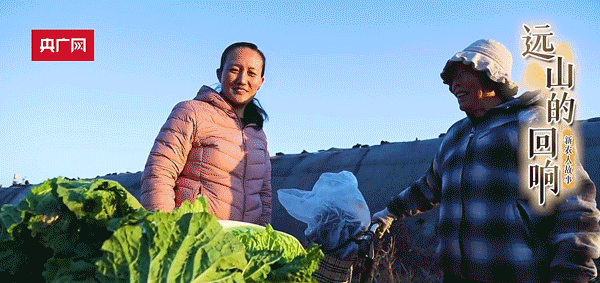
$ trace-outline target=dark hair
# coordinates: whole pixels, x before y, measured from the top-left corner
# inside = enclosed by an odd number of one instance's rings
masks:
[[[242,123],[245,125],[252,123],[256,124],[259,129],[263,128],[264,121],[268,120],[268,116],[266,112],[262,107],[258,99],[254,98],[246,107],[244,111],[244,116],[242,119]]]
[[[254,98],[246,107],[244,111],[244,116],[242,120],[243,125],[247,125],[253,123],[257,125],[259,129],[263,128],[264,121],[268,120],[268,116],[266,112],[262,107],[258,99]],[[232,44],[226,48],[222,54],[219,69],[222,70],[227,59],[228,54],[232,51],[237,48],[248,48],[257,52],[258,52],[262,59],[262,64],[261,77],[264,77],[266,60],[265,56],[262,51],[258,49],[257,45],[247,42],[238,42]]]
[[[234,50],[234,49],[243,47],[248,48],[255,51],[259,53],[261,57],[263,62],[262,66],[261,77],[264,77],[265,68],[266,60],[265,56],[262,51],[258,49],[258,48],[255,44],[247,42],[238,42],[232,44],[226,48],[222,54],[219,69],[222,70],[224,66],[225,62],[230,51]]]

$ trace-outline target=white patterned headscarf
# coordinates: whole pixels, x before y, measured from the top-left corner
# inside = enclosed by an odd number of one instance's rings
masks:
[[[504,45],[496,41],[488,39],[480,39],[470,45],[462,51],[457,53],[451,58],[447,62],[441,74],[444,84],[451,85],[454,78],[454,70],[457,62],[461,62],[466,65],[471,65],[476,71],[484,71],[491,80],[505,85],[508,89],[506,95],[513,96],[518,92],[518,85],[511,79],[512,65],[512,55]]]

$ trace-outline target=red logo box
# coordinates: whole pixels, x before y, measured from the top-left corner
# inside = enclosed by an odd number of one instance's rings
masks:
[[[32,30],[32,61],[94,61],[94,30]]]

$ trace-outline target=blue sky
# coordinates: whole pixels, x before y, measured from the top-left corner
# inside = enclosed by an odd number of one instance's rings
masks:
[[[577,119],[600,117],[600,56],[595,55],[600,41],[600,2],[594,1],[379,1],[375,2],[317,1],[157,1],[152,3],[128,1],[62,1],[58,4],[35,1],[0,1],[0,185],[9,186],[15,173],[22,175],[34,184],[58,176],[89,178],[114,172],[135,172],[142,170],[155,137],[176,102],[193,98],[200,87],[217,83],[216,71],[222,50],[235,41],[255,42],[267,57],[266,80],[257,96],[271,118],[265,125],[271,154],[278,152],[289,154],[333,148],[350,148],[356,143],[374,145],[383,140],[395,142],[435,138],[464,116],[439,75],[447,59],[477,39],[490,38],[502,42],[513,54],[513,78],[520,82],[527,62],[519,55],[523,50],[523,25],[551,24],[557,41],[570,43],[577,60],[576,71]],[[31,62],[31,29],[95,29],[95,62]]]

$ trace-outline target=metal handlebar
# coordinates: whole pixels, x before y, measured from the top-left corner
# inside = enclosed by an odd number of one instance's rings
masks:
[[[372,244],[376,232],[380,225],[380,223],[376,222],[375,223],[371,223],[368,229],[365,233],[359,240],[360,244],[359,245],[359,257],[364,259],[363,266],[363,270],[360,277],[360,282],[366,282],[371,272],[375,253],[374,248]]]
[[[367,242],[367,245],[370,245],[370,243],[373,239],[375,235],[377,230],[379,227],[380,223],[376,222],[375,223],[371,223],[365,234],[358,240],[362,242]]]

